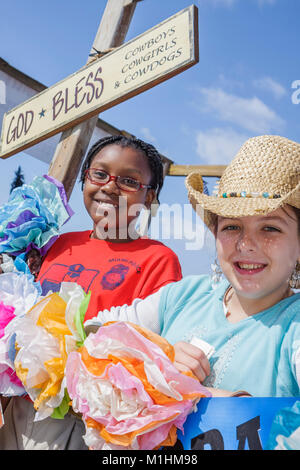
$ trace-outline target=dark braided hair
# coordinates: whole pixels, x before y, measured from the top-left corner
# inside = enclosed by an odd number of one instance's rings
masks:
[[[130,147],[143,153],[146,157],[151,171],[152,177],[150,183],[156,191],[157,202],[159,202],[158,197],[163,184],[163,164],[160,155],[154,146],[139,139],[134,137],[129,138],[122,135],[115,135],[102,138],[95,143],[89,150],[81,169],[80,181],[82,184],[82,190],[85,179],[85,171],[89,168],[93,158],[101,149],[108,145],[119,145],[122,147]]]

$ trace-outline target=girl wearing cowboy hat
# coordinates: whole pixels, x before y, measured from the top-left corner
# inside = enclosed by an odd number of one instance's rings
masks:
[[[86,322],[86,329],[91,331],[93,326],[114,320],[132,321],[159,333],[175,346],[177,367],[184,371],[191,370],[203,384],[211,389],[213,396],[239,396],[249,394],[255,396],[300,396],[300,294],[292,290],[300,286],[300,144],[278,136],[260,136],[249,139],[242,147],[221,178],[217,196],[209,196],[203,193],[203,183],[200,175],[194,172],[188,176],[186,182],[190,201],[197,212],[215,236],[218,259],[225,278],[217,287],[213,286],[210,277],[205,275],[190,276],[164,287],[144,300],[136,299],[131,306],[124,306],[101,312],[91,321]]]

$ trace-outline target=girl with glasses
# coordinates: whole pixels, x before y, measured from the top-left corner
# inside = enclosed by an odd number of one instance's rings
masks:
[[[159,195],[163,182],[163,168],[161,158],[155,147],[139,139],[126,137],[118,135],[106,137],[95,143],[89,151],[83,164],[80,179],[82,185],[84,205],[92,221],[92,229],[83,231],[63,234],[51,248],[44,260],[38,277],[44,296],[49,290],[58,291],[62,281],[76,282],[87,292],[91,291],[91,298],[86,316],[86,320],[100,310],[125,303],[130,303],[137,298],[143,298],[154,292],[167,283],[179,280],[182,276],[178,259],[173,251],[160,242],[140,236],[135,229],[138,216],[142,209],[150,211],[153,204],[158,204]]]

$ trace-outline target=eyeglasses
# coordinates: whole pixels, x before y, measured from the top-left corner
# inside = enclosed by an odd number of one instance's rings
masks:
[[[94,168],[90,168],[85,171],[86,178],[87,177],[91,183],[97,185],[101,186],[107,184],[113,180],[119,189],[129,192],[135,192],[141,189],[146,188],[153,188],[153,186],[140,183],[140,182],[133,178],[120,176],[113,176],[106,172],[106,171]]]

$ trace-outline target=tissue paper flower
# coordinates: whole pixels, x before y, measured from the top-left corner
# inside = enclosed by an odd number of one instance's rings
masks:
[[[1,339],[4,335],[4,330],[8,323],[14,318],[15,318],[14,311],[14,307],[5,305],[1,300],[0,302],[0,337]]]
[[[0,394],[4,395],[9,394],[9,395],[23,393],[24,391],[22,384],[16,375],[13,369],[7,365],[6,361],[0,365]],[[15,317],[14,311],[14,307],[6,305],[0,301],[0,340],[4,337],[5,333],[5,328]]]
[[[36,248],[42,257],[58,237],[60,227],[74,214],[68,204],[63,185],[52,177],[46,175],[43,177],[35,177],[33,181],[29,186],[25,184],[20,187],[15,188],[12,192],[7,203],[0,207],[0,253],[5,253],[17,256],[28,251],[32,248]]]
[[[40,292],[40,285],[34,282],[32,276],[22,273],[10,272],[1,274],[0,279],[0,374],[0,395],[9,396],[21,395],[25,393],[25,389],[15,373],[14,365],[15,349],[14,345],[15,335],[15,330],[20,320],[31,307],[36,303],[39,298]]]
[[[104,325],[94,334],[89,335],[81,348],[69,354],[66,367],[66,381],[68,393],[72,401],[73,410],[81,414],[86,428],[84,439],[89,448],[96,450],[112,449],[117,450],[125,449],[132,450],[151,450],[161,446],[174,445],[177,438],[177,428],[182,429],[188,413],[194,411],[199,398],[210,395],[193,375],[180,373],[173,363],[174,357],[174,349],[165,339],[145,329],[127,322],[112,322]]]
[[[69,398],[65,391],[64,378],[65,365],[69,352],[75,349],[83,342],[85,335],[82,326],[84,315],[86,311],[90,295],[86,295],[82,288],[75,283],[62,283],[59,293],[53,293],[48,295],[35,304],[19,322],[14,330],[17,351],[14,363],[16,372],[30,398],[34,403],[34,407],[37,411],[35,420],[41,420],[51,415],[57,418],[62,418],[69,408]]]

